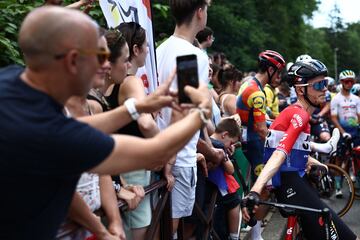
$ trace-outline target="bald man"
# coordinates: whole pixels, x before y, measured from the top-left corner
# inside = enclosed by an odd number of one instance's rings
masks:
[[[122,135],[106,135],[135,119],[143,112],[152,112],[162,107],[174,105],[173,98],[167,93],[171,80],[144,100],[136,102],[130,99],[122,106],[109,112],[82,119],[86,124],[64,116],[63,106],[69,97],[74,95],[81,96],[89,91],[94,74],[107,53],[98,49],[98,27],[91,19],[81,12],[58,7],[43,7],[35,10],[26,17],[19,32],[19,45],[24,55],[26,65],[25,69],[15,65],[0,69],[0,180],[2,188],[0,203],[1,221],[0,239],[53,239],[60,224],[64,220],[80,174],[85,171],[101,174],[116,174],[137,169],[152,168],[163,164],[180,149],[181,149],[210,116],[211,102],[204,85],[198,89],[188,87],[184,88],[196,107],[181,120],[150,139],[143,139]]]

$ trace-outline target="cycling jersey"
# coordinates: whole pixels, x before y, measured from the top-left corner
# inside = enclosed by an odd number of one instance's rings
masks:
[[[263,89],[259,81],[255,78],[254,78],[242,84],[239,90],[238,97],[236,102],[236,106],[237,110],[236,110],[240,117],[243,125],[247,127],[246,135],[243,135],[243,140],[246,141],[257,140],[261,137],[255,132],[254,128],[254,124],[260,122],[265,122],[266,106],[265,94]]]
[[[295,171],[298,173],[301,178],[305,173],[306,163],[307,163],[310,150],[310,126],[309,122],[310,116],[300,105],[291,105],[282,111],[270,127],[265,143],[264,160],[266,162],[272,154],[274,150],[278,150],[284,152],[286,156],[286,159],[272,179],[272,185],[276,187],[281,185],[280,176],[280,172]]]
[[[279,114],[279,100],[275,91],[275,89],[268,84],[266,84],[264,89],[266,96],[266,106],[268,107],[271,112],[269,115],[270,116],[271,114],[274,118],[278,116]]]
[[[360,98],[355,95],[351,94],[348,96],[344,96],[343,94],[339,93],[332,99],[331,104],[331,115],[333,116],[337,116],[339,121],[339,124],[343,127],[345,131],[349,133],[354,137],[357,133],[358,121],[359,121],[358,116],[359,113],[360,115]]]

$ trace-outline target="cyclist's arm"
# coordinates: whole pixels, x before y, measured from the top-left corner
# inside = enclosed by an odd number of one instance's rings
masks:
[[[275,150],[261,172],[259,177],[257,179],[251,190],[256,192],[260,194],[262,190],[265,185],[275,174],[279,169],[282,164],[286,158],[286,153],[280,150]]]
[[[258,133],[262,140],[266,140],[265,139],[268,133],[268,129],[266,123],[267,122],[257,122],[254,124],[254,128],[257,133]]]
[[[328,167],[324,164],[320,162],[314,158],[310,156],[309,155],[307,165],[307,169],[309,169],[312,167],[310,166],[317,165],[322,166],[326,168],[328,171]]]

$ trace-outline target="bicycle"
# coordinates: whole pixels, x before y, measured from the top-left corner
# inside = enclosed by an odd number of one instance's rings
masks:
[[[303,240],[304,238],[298,219],[300,213],[308,212],[307,213],[319,214],[322,220],[324,225],[326,238],[323,240],[328,240],[333,239],[334,232],[330,225],[331,216],[329,208],[319,209],[305,207],[303,206],[287,204],[265,201],[261,201],[255,202],[255,200],[251,195],[247,200],[246,206],[251,214],[250,215],[251,217],[248,223],[249,226],[252,226],[256,224],[256,219],[254,218],[254,214],[252,214],[253,207],[256,205],[266,205],[278,208],[282,213],[282,215],[287,217],[287,222],[286,233],[284,237],[285,240]]]
[[[340,217],[344,216],[348,212],[352,205],[355,197],[354,188],[353,182],[352,182],[350,177],[346,171],[340,167],[334,164],[329,163],[325,163],[328,168],[327,174],[315,173],[321,175],[317,177],[310,176],[310,181],[317,190],[322,201],[334,211]],[[342,197],[336,196],[336,187],[335,178],[340,176],[341,180],[341,185]],[[310,171],[309,175],[315,175]]]

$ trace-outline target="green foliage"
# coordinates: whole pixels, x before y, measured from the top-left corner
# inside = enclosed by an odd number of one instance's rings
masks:
[[[24,64],[20,50],[17,43],[18,34],[21,24],[27,13],[36,7],[41,6],[44,2],[44,0],[9,0],[5,1],[0,1],[0,29],[3,31],[0,31],[0,67],[15,63],[20,64]],[[106,23],[101,11],[100,6],[97,4],[91,11],[89,15],[96,19],[100,25],[106,27]],[[70,0],[65,0],[64,5],[74,2]]]
[[[208,25],[214,30],[215,42],[208,52],[224,52],[230,61],[243,71],[247,71],[256,69],[257,56],[259,52],[265,49],[272,49],[281,52],[288,62],[295,60],[298,55],[306,53],[321,60],[328,66],[331,75],[334,75],[334,49],[337,48],[338,70],[349,68],[360,73],[360,59],[357,54],[360,50],[360,22],[348,25],[343,24],[339,11],[335,8],[332,14],[332,28],[315,29],[306,23],[306,19],[309,19],[317,8],[318,0],[300,0],[296,1],[280,0],[214,0],[208,11]],[[16,63],[23,64],[22,56],[17,44],[17,37],[22,20],[30,10],[43,4],[45,0],[9,0],[0,2],[0,41],[0,66]],[[175,24],[170,12],[167,0],[153,0],[152,4],[153,8],[153,22],[156,45],[158,45],[173,33]],[[89,13],[101,26],[106,27],[106,23],[98,3]],[[64,6],[75,1],[76,0],[64,0]]]
[[[4,66],[12,63],[23,64],[23,62],[17,43],[17,37],[18,31],[22,21],[28,11],[39,5],[39,2],[28,0],[18,0],[20,1],[12,0],[7,1],[0,1],[0,29],[3,29],[0,33],[0,53],[1,51],[0,60],[0,66]]]

